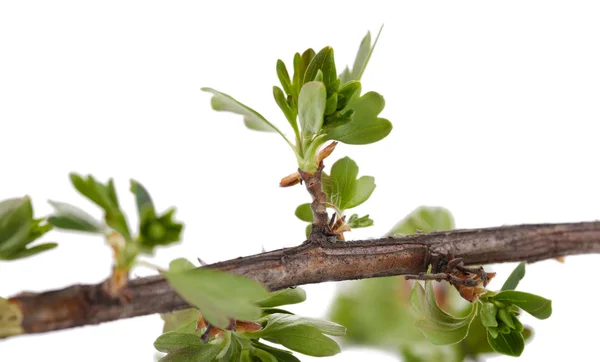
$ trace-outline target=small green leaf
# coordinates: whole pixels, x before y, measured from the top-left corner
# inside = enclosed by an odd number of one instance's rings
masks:
[[[480,310],[481,323],[486,327],[497,327],[498,323],[496,319],[496,315],[499,309],[492,303],[486,302],[482,302]]]
[[[439,207],[433,207],[421,206],[413,211],[406,217],[397,223],[386,235],[399,237],[414,234],[418,231],[425,233],[436,231],[450,230],[454,228],[454,220],[452,214],[447,209]]]
[[[24,258],[32,256],[40,253],[46,251],[53,249],[59,245],[56,243],[44,243],[28,248],[23,248],[16,252],[5,258],[5,260],[15,260]]]
[[[519,357],[522,353],[524,349],[525,345],[523,336],[520,332],[512,331],[508,334],[504,334],[500,333],[495,338],[488,329],[488,342],[493,349],[497,352],[507,355],[515,357]]]
[[[320,132],[323,122],[323,118],[326,105],[326,90],[324,84],[320,82],[314,82],[312,81],[305,84],[302,88],[300,92],[298,104],[298,115],[302,132],[305,138],[310,138]]]
[[[164,322],[162,333],[173,331],[179,328],[186,324],[193,322],[195,323],[199,315],[199,311],[195,308],[190,308],[176,311],[169,313],[164,313],[159,315]]]
[[[356,163],[348,157],[344,157],[334,163],[331,169],[331,176],[323,178],[323,188],[328,197],[329,200],[341,210],[346,210],[350,204],[350,201],[353,200],[357,192],[356,188],[357,180],[356,181],[359,169]]]
[[[374,190],[376,185],[375,186],[374,177],[370,176],[363,176],[357,180],[355,187],[355,193],[353,197],[347,202],[346,209],[350,209],[358,206],[366,201],[370,197]]]
[[[235,274],[202,268],[172,272],[162,272],[168,282],[184,300],[198,308],[206,320],[217,327],[223,329],[229,325],[229,318],[244,320],[256,320],[261,316],[261,310],[254,302],[264,299],[268,296],[267,290],[258,282]]]
[[[252,130],[270,132],[275,132],[278,130],[259,113],[239,102],[232,97],[226,94],[211,88],[205,87],[200,90],[214,94],[211,100],[211,107],[217,111],[222,111],[235,113],[243,116],[245,125]]]
[[[71,173],[69,176],[74,187],[84,196],[105,210],[105,220],[106,224],[119,233],[127,240],[131,240],[131,236],[126,218],[120,209],[119,203],[114,186],[113,180],[109,179],[106,185],[95,180],[93,176],[89,175],[85,178],[75,173]]]
[[[551,316],[552,312],[551,301],[542,297],[532,294],[519,291],[508,290],[497,293],[494,297],[494,300],[509,304],[514,304],[536,318],[541,319],[546,319]]]
[[[352,229],[361,228],[372,226],[374,222],[372,219],[370,219],[368,214],[359,218],[357,214],[352,214],[348,220],[348,224]]]
[[[517,266],[512,272],[503,285],[501,289],[502,291],[509,290],[515,290],[517,287],[520,281],[524,278],[525,274],[525,266],[526,262],[522,262],[517,265]]]
[[[278,361],[283,362],[300,362],[300,360],[294,356],[293,356],[291,352],[279,349],[266,345],[255,340],[250,341],[254,347],[268,352],[277,358]]]
[[[151,210],[147,209],[140,221],[140,229],[138,237],[138,241],[146,250],[144,252],[151,253],[153,248],[160,245],[163,246],[171,244],[180,241],[183,228],[183,224],[174,220],[173,220],[175,209],[173,208],[168,210],[157,218]]]
[[[417,282],[414,283],[410,298],[411,304],[416,312],[420,315],[420,319],[416,322],[416,326],[431,343],[438,345],[444,345],[458,343],[466,337],[471,323],[477,314],[477,304],[473,304],[470,314],[463,318],[457,318],[442,310],[437,303],[431,281],[425,281],[425,289]]]
[[[49,200],[49,204],[55,209],[55,213],[48,218],[48,222],[58,228],[63,229],[87,232],[103,234],[106,234],[108,231],[107,227],[101,222],[95,219],[85,211],[75,206],[65,203]]]
[[[278,362],[277,358],[268,352],[262,349],[257,349],[252,350],[252,354],[262,362]]]
[[[313,221],[313,215],[310,203],[306,203],[301,205],[300,205],[296,208],[295,213],[295,214],[299,219],[303,221],[312,223]]]
[[[336,140],[348,144],[360,145],[373,143],[381,140],[387,136],[392,130],[392,125],[390,121],[386,119],[377,117],[384,108],[385,104],[384,98],[379,94],[375,92],[369,92],[359,97],[353,97],[349,102],[345,109],[352,109],[354,114],[351,120],[338,126],[333,124],[328,123],[323,129],[329,140]]]
[[[154,205],[149,193],[140,183],[132,179],[130,181],[130,190],[135,196],[138,213],[141,219],[144,215],[147,210],[151,210],[154,215],[155,212]]]
[[[346,329],[331,322],[322,322],[326,325],[316,323],[316,320],[309,319],[287,314],[271,314],[266,317],[267,324],[264,329],[252,334],[274,343],[278,343],[292,350],[311,356],[330,356],[340,352],[340,347],[336,342],[322,334],[325,333],[335,335]]]
[[[30,199],[27,196],[22,198],[18,198],[6,200],[0,203],[0,259],[8,258],[13,254],[25,248],[29,241],[28,237],[33,223],[33,211]]]
[[[258,305],[263,308],[270,308],[283,305],[295,304],[300,303],[306,300],[306,292],[301,288],[298,287],[294,288],[288,288],[278,291],[270,293],[268,297],[264,299],[257,302]]]
[[[337,109],[338,98],[338,94],[337,93],[333,93],[330,97],[328,97],[326,101],[326,105],[324,114],[326,115],[330,115],[336,111]]]
[[[361,83],[358,81],[349,81],[340,88],[338,92],[338,97],[337,110],[343,110],[354,96],[360,93],[361,87]]]
[[[502,321],[505,324],[511,329],[515,330],[515,325],[513,321],[512,315],[507,311],[509,310],[502,308],[504,309],[499,309],[497,315],[498,320]]]
[[[335,66],[334,53],[333,48],[327,46],[317,53],[312,59],[306,70],[304,77],[304,85],[314,80],[320,70],[323,75],[323,80],[326,90],[327,97],[331,96],[335,92],[337,91],[339,84],[337,80],[337,74]]]
[[[276,65],[276,70],[278,78],[283,88],[287,95],[292,95],[292,85],[289,74],[286,67],[284,62],[282,60],[278,59]]]
[[[288,103],[285,95],[279,87],[275,86],[273,88],[273,95],[276,102],[284,114],[286,118],[294,130],[295,133],[298,133],[298,127],[296,119],[294,112],[290,107]]]
[[[167,353],[189,347],[198,347],[202,346],[202,345],[197,335],[187,333],[171,332],[167,332],[158,337],[154,343],[154,347],[161,352]]]
[[[376,38],[371,46],[371,35],[369,31],[360,43],[359,49],[352,68],[352,72],[347,66],[344,71],[340,76],[342,84],[343,84],[351,80],[360,80],[365,70],[374,49],[376,45],[380,35],[383,28],[383,24]]]

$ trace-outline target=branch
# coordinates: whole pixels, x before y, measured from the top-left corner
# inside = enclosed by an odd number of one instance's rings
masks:
[[[476,265],[523,261],[533,262],[567,255],[600,253],[600,222],[582,222],[582,223],[525,225],[431,233],[406,237],[336,243],[329,246],[313,243],[230,260],[206,266],[210,268],[240,274],[254,279],[274,290],[305,284],[388,276],[415,274],[426,271],[428,264],[435,261],[436,256],[452,253],[455,257],[462,257],[466,265]],[[91,285],[76,285],[60,290],[38,293],[22,293],[9,299],[23,313],[22,325],[23,333],[39,333],[158,313],[165,313],[190,306],[173,291],[162,276],[133,279],[124,291],[131,301],[126,302],[110,299],[101,290],[101,284]]]

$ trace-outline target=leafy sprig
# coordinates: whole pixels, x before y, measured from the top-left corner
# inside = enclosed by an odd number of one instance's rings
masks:
[[[295,143],[291,142],[283,132],[259,113],[228,95],[211,88],[201,89],[212,94],[211,104],[214,110],[232,112],[243,116],[245,125],[249,128],[257,131],[278,132],[296,154],[299,168],[307,172],[314,172],[318,169],[317,153],[322,145],[329,140],[338,141],[349,144],[367,144],[376,142],[384,138],[391,132],[392,126],[389,120],[377,117],[386,105],[382,96],[375,92],[367,92],[361,96],[361,87],[360,79],[367,65],[377,40],[372,44],[369,32],[361,43],[352,71],[347,68],[338,76],[336,69],[333,48],[326,46],[317,53],[311,49],[295,54],[293,60],[293,73],[291,77],[285,64],[281,59],[276,62],[276,72],[282,87],[274,86],[273,93],[275,101],[293,130],[295,137]]]

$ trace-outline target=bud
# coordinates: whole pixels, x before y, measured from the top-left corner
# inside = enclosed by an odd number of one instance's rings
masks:
[[[294,173],[289,175],[281,179],[280,183],[280,187],[288,187],[293,186],[299,183],[300,183],[301,179],[300,174],[297,172]]]
[[[322,161],[326,158],[332,153],[336,146],[338,142],[334,141],[318,152],[316,159],[317,165],[321,166]]]

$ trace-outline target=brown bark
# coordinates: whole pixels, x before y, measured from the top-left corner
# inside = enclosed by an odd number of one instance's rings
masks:
[[[313,243],[230,260],[206,266],[210,268],[247,276],[264,283],[271,291],[304,284],[387,276],[424,273],[429,263],[434,263],[439,256],[451,253],[456,257],[463,258],[466,265],[478,265],[495,263],[525,261],[531,262],[576,254],[600,253],[600,222],[582,222],[584,223],[525,225],[467,230],[458,230],[405,237],[328,244]],[[101,291],[102,284],[92,285],[76,285],[65,289],[39,293],[23,293],[9,299],[23,312],[22,326],[25,333],[36,333],[57,330],[157,313],[163,313],[188,307],[187,303],[178,296],[161,276],[133,279],[124,290],[130,302],[116,301],[108,298]]]
[[[328,236],[336,236],[331,231],[328,225],[329,222],[326,207],[327,196],[323,190],[321,181],[323,168],[322,165],[314,174],[306,172],[300,169],[298,171],[305,184],[306,188],[313,200],[311,204],[311,208],[313,215],[313,222],[311,232],[306,243],[326,243]]]

